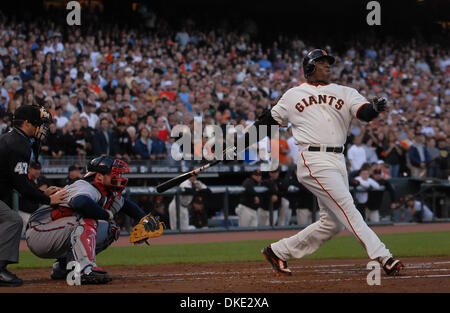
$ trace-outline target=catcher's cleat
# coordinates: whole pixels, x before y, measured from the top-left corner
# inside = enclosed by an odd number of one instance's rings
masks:
[[[53,264],[52,269],[52,271],[50,275],[51,279],[54,280],[65,280],[69,272],[70,271],[61,267],[61,262],[57,261]]]
[[[98,284],[105,284],[111,281],[112,281],[112,276],[106,272],[106,271],[99,267],[91,267],[90,270],[84,272],[81,276],[81,285]]]
[[[405,267],[404,266],[402,262],[391,257],[382,265],[384,270],[385,271],[387,275],[398,275],[401,269]]]
[[[273,251],[272,250],[270,245],[261,250],[261,251],[264,256],[270,264],[271,264],[273,268],[275,273],[285,276],[292,276],[292,272],[291,271],[287,266],[287,262],[277,257]]]

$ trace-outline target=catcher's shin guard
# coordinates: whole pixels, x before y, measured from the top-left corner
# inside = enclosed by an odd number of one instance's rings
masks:
[[[95,254],[97,231],[97,224],[94,219],[82,218],[78,226],[74,230],[71,235],[72,250],[74,258],[80,265],[81,272],[88,266],[96,266],[95,261]]]

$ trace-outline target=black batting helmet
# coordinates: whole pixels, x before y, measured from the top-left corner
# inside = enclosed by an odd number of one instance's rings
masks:
[[[329,55],[325,50],[321,49],[315,49],[311,51],[305,56],[305,57],[303,61],[303,68],[305,77],[307,77],[311,75],[315,70],[315,61],[319,59],[324,58],[328,59],[329,64],[331,65],[335,62],[335,58],[334,57]]]
[[[90,176],[94,173],[99,173],[105,175],[111,175],[111,185],[105,186],[107,188],[115,192],[120,192],[124,189],[128,182],[128,178],[123,177],[122,174],[129,173],[129,167],[127,163],[118,159],[115,159],[109,156],[103,155],[102,156],[95,158],[88,163],[87,168],[88,172],[85,177]]]

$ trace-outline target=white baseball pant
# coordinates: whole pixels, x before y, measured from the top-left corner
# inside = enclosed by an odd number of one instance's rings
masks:
[[[368,227],[359,211],[355,207],[352,196],[349,190],[348,179],[344,155],[336,153],[317,151],[308,151],[304,149],[299,156],[297,171],[297,176],[300,182],[317,197],[320,211],[320,219],[293,236],[281,240],[271,245],[272,249],[277,256],[284,260],[291,258],[301,258],[313,253],[323,244],[341,231],[344,227],[348,229],[366,250],[369,258],[374,259],[379,258],[383,259],[393,256],[374,232]]]

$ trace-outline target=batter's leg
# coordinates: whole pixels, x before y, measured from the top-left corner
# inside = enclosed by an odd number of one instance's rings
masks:
[[[351,194],[348,188],[348,179],[346,173],[341,167],[339,162],[334,159],[334,156],[328,157],[322,162],[318,162],[313,159],[317,156],[306,157],[306,153],[302,153],[303,164],[299,168],[298,174],[301,182],[321,201],[322,205],[332,211],[339,221],[350,231],[366,250],[369,258],[385,260],[393,256],[374,232],[368,226],[360,213],[356,208]]]
[[[274,253],[281,259],[287,261],[290,257],[299,258],[307,256],[313,253],[317,250],[326,242],[338,233],[344,228],[332,212],[325,208],[322,208],[320,200],[319,202],[320,214],[320,219],[316,222],[310,225],[298,233],[288,238],[285,238],[275,243],[271,244],[271,247]]]

